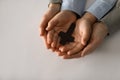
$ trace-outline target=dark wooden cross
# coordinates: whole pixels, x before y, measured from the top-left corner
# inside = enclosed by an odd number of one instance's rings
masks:
[[[72,23],[68,30],[66,31],[68,32],[62,32],[64,31],[59,32],[58,36],[60,37],[60,44],[63,45],[64,45],[70,42],[74,42],[74,37],[72,35],[74,31],[75,27],[75,23]]]

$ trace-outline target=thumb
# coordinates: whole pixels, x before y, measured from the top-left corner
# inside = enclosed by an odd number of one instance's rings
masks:
[[[90,35],[91,31],[89,30],[84,30],[81,37],[81,43],[84,45],[86,45],[90,37]]]
[[[51,22],[50,20],[46,29],[48,31],[52,30],[58,23],[58,21],[56,20],[51,20]]]
[[[43,36],[45,34],[46,30],[45,29],[47,26],[48,20],[49,22],[48,18],[44,17],[43,17],[42,21],[41,19],[39,30],[40,30],[40,35]]]
[[[88,54],[92,52],[100,45],[102,41],[101,40],[91,39],[90,43],[84,48],[81,54],[81,56],[87,55]]]

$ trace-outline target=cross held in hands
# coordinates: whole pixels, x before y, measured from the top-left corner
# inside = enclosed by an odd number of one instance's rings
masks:
[[[72,35],[74,31],[75,27],[75,23],[72,23],[68,30],[66,31],[68,32],[62,32],[64,31],[59,32],[58,36],[60,37],[60,44],[63,45],[64,45],[70,42],[74,42],[74,37]]]

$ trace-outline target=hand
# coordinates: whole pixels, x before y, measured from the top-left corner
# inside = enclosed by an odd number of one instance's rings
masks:
[[[95,50],[103,41],[104,39],[108,34],[108,29],[106,25],[102,22],[98,22],[96,23],[95,23],[93,27],[93,31],[90,41],[86,47],[84,49],[81,54],[83,56],[88,54]]]
[[[47,42],[50,46],[51,44],[51,48],[53,51],[58,48],[60,44],[59,43],[60,39],[59,39],[58,35],[60,31],[66,32],[70,26],[70,25],[76,21],[76,17],[75,13],[74,13],[70,11],[64,11],[66,10],[59,12],[57,15],[50,20],[46,29],[48,31],[47,36]]]
[[[48,25],[48,23],[60,10],[60,4],[50,4],[48,9],[43,16],[41,21],[40,24],[40,35],[43,35],[45,31],[45,29]]]
[[[60,46],[59,48],[60,52],[58,52],[59,56],[63,56],[64,58],[64,55],[70,55],[68,56],[73,55],[74,55],[79,52],[83,50],[82,49],[85,47],[83,46],[85,45],[81,44],[81,34],[80,29],[81,29],[79,24],[78,23],[82,24],[81,25],[81,26],[86,26],[86,25],[82,19],[80,19],[76,22],[76,26],[73,34],[71,35],[75,38],[74,42],[72,42],[63,46]],[[84,28],[85,27],[83,27],[83,28]]]
[[[80,28],[81,42],[83,45],[86,45],[91,35],[92,29],[93,24],[96,22],[96,17],[90,13],[88,12],[86,12],[81,19],[78,20],[77,23]]]
[[[43,16],[41,21],[40,24],[40,35],[44,37],[45,42],[47,46],[48,49],[49,47],[51,46],[47,44],[47,31],[45,30],[48,25],[48,23],[60,10],[60,4],[50,4],[48,9]]]
[[[92,30],[92,26],[93,24],[96,20],[93,16],[91,19],[91,14],[90,13],[86,13],[83,17],[77,20],[76,24],[76,28],[73,34],[74,38],[75,36],[75,41],[74,42],[69,44],[70,45],[62,46],[60,49],[60,51],[63,53],[59,53],[58,51],[59,55],[63,55],[62,54],[67,52],[68,55],[72,55],[77,53],[78,52],[82,51],[82,50],[87,43],[91,35]],[[74,45],[74,49],[73,47]]]
[[[108,34],[108,30],[106,26],[103,22],[99,22],[95,23],[93,27],[93,31],[89,42],[88,45],[86,45],[82,51],[80,51],[73,55],[69,55],[64,53],[61,53],[60,56],[63,56],[64,59],[78,58],[88,54],[96,49],[101,43],[104,39],[107,34]],[[79,49],[79,47],[76,47],[71,43],[67,45],[60,47],[64,50],[68,50],[66,49],[70,50],[68,49],[72,50],[72,47],[74,50],[74,48],[78,49],[77,48]],[[80,44],[79,42],[78,44]]]

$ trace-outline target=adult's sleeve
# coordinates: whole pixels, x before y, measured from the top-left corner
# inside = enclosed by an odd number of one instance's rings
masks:
[[[54,4],[60,3],[61,5],[62,1],[63,0],[49,0],[49,3],[56,3]]]
[[[117,1],[118,0],[97,0],[85,11],[89,12],[95,16],[98,20],[102,18],[108,11],[109,13],[109,9],[110,11],[111,9],[115,4]]]
[[[83,14],[85,6],[86,0],[63,0],[62,3],[61,10],[69,10],[74,12],[80,16]]]

